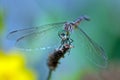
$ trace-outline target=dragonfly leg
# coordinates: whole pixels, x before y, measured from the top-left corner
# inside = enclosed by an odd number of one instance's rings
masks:
[[[71,43],[75,42],[72,40],[74,39],[69,38],[69,43],[71,46]]]
[[[58,49],[61,49],[64,44],[64,42],[65,41],[61,40],[61,43]]]

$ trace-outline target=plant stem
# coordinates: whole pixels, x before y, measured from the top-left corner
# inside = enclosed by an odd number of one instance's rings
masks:
[[[49,73],[47,79],[48,80],[50,80],[52,75],[52,71],[53,70],[49,69]]]

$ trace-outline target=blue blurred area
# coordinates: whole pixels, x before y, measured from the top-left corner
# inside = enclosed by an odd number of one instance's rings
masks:
[[[45,24],[58,22],[67,21],[73,21],[77,18],[82,15],[87,15],[91,18],[91,22],[84,22],[80,24],[80,27],[96,42],[103,47],[105,51],[108,56],[109,60],[108,62],[111,62],[115,60],[119,61],[120,59],[120,21],[119,23],[120,19],[119,13],[120,15],[120,8],[119,10],[120,4],[120,0],[103,0],[99,1],[93,0],[54,0],[50,1],[46,0],[1,0],[0,3],[0,8],[4,10],[5,14],[5,18],[4,22],[5,26],[5,30],[1,38],[2,49],[8,51],[12,49],[13,49],[15,41],[10,41],[6,39],[7,34],[11,31],[16,29],[20,29],[30,27],[37,26]],[[53,74],[52,80],[77,80],[80,75],[81,71],[84,69],[89,68],[89,65],[87,61],[84,61],[84,57],[81,56],[81,54],[77,54],[71,53],[70,55],[61,60],[61,63],[58,68]],[[47,73],[48,70],[45,62],[47,58],[45,54],[44,55],[38,54],[39,52],[29,52],[25,52],[29,54],[25,54],[27,57],[28,61],[28,65],[29,65],[36,70],[40,74],[40,78],[41,80],[45,80]],[[79,52],[79,50],[75,52]]]

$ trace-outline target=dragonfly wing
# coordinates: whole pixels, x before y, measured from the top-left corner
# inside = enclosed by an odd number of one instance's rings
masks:
[[[21,37],[32,33],[36,31],[37,30],[35,29],[39,27],[33,27],[24,29],[15,30],[11,32],[7,35],[7,38],[11,40],[16,40]]]
[[[76,47],[79,47],[82,52],[83,50],[84,56],[88,59],[90,59],[88,60],[100,67],[104,67],[102,68],[106,67],[107,63],[107,57],[104,51],[101,46],[100,46],[91,39],[82,29],[78,27],[79,28],[75,29],[75,34],[72,35],[75,36],[76,36],[76,40],[78,43],[77,42],[78,46]]]
[[[60,22],[62,23],[58,23],[48,24],[36,27],[32,27],[28,28],[15,30],[10,32],[7,36],[8,39],[11,40],[16,40],[21,37],[27,35],[37,32],[41,32],[43,30],[48,30],[52,28],[57,27],[59,27],[59,25],[66,23],[64,22]],[[57,26],[57,25],[58,25],[58,26]]]
[[[57,23],[45,25],[40,27],[36,27],[32,28],[19,30],[11,32],[8,37],[11,39],[14,38],[15,41],[16,39],[16,44],[15,44],[18,48],[25,49],[29,49],[36,50],[43,49],[43,50],[47,48],[53,47],[58,44],[59,44],[60,40],[60,38],[58,36],[58,31],[62,30],[63,24],[66,22],[60,22],[62,23]],[[19,35],[19,33],[21,34],[23,35]],[[17,36],[19,37],[16,37]]]

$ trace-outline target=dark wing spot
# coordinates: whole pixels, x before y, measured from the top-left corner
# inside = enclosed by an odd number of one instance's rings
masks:
[[[15,30],[15,31],[10,32],[10,34],[17,32],[19,30]]]
[[[19,38],[18,37],[17,42],[19,42],[22,38],[23,40],[24,36]]]

